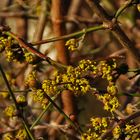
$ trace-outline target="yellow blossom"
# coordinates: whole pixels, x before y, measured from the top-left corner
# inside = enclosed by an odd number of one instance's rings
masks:
[[[25,140],[27,136],[25,129],[22,129],[18,130],[18,131],[16,135],[16,139],[23,140]]]
[[[121,130],[120,126],[117,125],[113,130],[112,133],[113,133],[113,137],[116,139],[118,139],[119,138],[121,134]]]
[[[7,116],[11,117],[15,115],[15,110],[16,110],[14,105],[13,105],[6,107],[5,111],[4,111]]]

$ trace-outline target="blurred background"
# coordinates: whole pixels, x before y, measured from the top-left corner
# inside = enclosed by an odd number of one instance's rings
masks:
[[[36,0],[32,1],[28,0],[0,0],[0,25],[6,25],[10,27],[11,31],[28,42],[36,44],[38,41],[55,37],[59,37],[64,35],[73,33],[77,31],[81,31],[91,27],[101,25],[103,20],[95,13],[93,11],[85,0]],[[76,66],[80,60],[85,59],[95,60],[96,61],[103,60],[111,56],[118,57],[117,62],[119,64],[124,63],[128,64],[129,69],[136,69],[139,67],[132,55],[127,49],[123,47],[110,30],[100,30],[94,32],[86,33],[78,43],[78,50],[74,51],[69,51],[65,45],[65,44],[68,39],[59,41],[36,45],[34,47],[54,60],[67,65]],[[97,100],[93,95],[89,94],[83,95],[76,97],[70,91],[63,91],[69,94],[64,94],[55,102],[63,108],[67,115],[74,114],[75,120],[79,122],[80,126],[89,123],[90,117],[95,116],[110,116],[111,114],[105,111],[104,111],[102,103]],[[30,95],[32,91],[18,92],[27,90],[25,84],[25,80],[28,74],[34,69],[34,65],[25,63],[7,62],[5,52],[0,53],[0,61],[9,79],[12,89],[18,90],[15,93],[16,97],[20,94],[26,95],[29,108],[27,112],[28,119],[35,118],[39,115],[42,110],[40,103],[35,103]],[[139,51],[140,49],[140,14],[138,5],[134,4],[122,12],[118,19],[118,23],[124,32],[133,43],[135,48]],[[140,93],[140,75],[134,76],[136,73],[131,72],[120,76],[116,83],[118,91],[118,97],[121,104],[120,111],[125,112],[127,105],[134,104],[139,101],[139,97],[127,96],[123,94],[132,93]],[[6,87],[1,76],[0,78],[0,115],[1,117],[0,122],[0,127],[6,131],[14,128],[18,129],[21,125],[15,120],[8,120],[10,124],[7,124],[3,111],[5,107],[12,103],[11,101],[6,93]],[[118,9],[128,1],[125,0],[98,0],[98,1],[108,14],[113,17]],[[51,66],[44,62],[41,62],[38,66],[39,70],[37,74],[38,79],[40,82],[46,79],[54,77],[56,70]],[[64,118],[59,116],[60,114],[54,109],[50,109],[43,118],[42,122],[49,123],[64,124]],[[54,135],[56,131],[52,131],[47,134],[49,130],[47,129],[36,133],[37,137],[50,135],[50,139],[58,139]],[[107,82],[99,79],[93,84],[103,90]],[[1,135],[3,135],[2,131],[0,130]]]

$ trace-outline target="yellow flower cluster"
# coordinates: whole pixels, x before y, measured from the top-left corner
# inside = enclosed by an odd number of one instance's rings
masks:
[[[14,58],[13,53],[10,46],[13,44],[13,39],[12,38],[5,35],[6,36],[1,36],[0,39],[0,52],[3,52],[5,50],[8,62],[9,61],[14,60]]]
[[[104,109],[108,111],[112,111],[111,112],[115,110],[115,109],[119,107],[119,103],[117,97],[115,95],[117,92],[117,88],[114,82],[113,81],[113,73],[112,75],[113,70],[115,70],[117,66],[115,60],[116,59],[112,59],[108,61],[101,61],[97,63],[98,62],[93,62],[89,60],[84,60],[80,61],[80,63],[78,67],[82,69],[82,71],[86,72],[86,73],[88,72],[89,74],[89,71],[92,76],[93,74],[93,81],[95,77],[102,77],[102,78],[107,80],[108,82],[107,89],[107,93],[100,95],[97,96],[98,99],[102,102],[103,102],[104,106]]]
[[[13,53],[10,47],[8,48],[6,48],[6,53],[7,61],[12,62],[10,61],[15,61]]]
[[[103,101],[104,107],[104,109],[108,111],[112,112],[120,106],[119,102],[116,96],[114,96],[108,93],[103,94],[105,95],[100,95],[97,97],[102,103]]]
[[[11,106],[6,107],[4,111],[5,114],[9,117],[13,117],[15,115],[16,109],[14,105],[9,105]]]
[[[68,49],[71,51],[76,51],[79,45],[79,43],[77,39],[71,38],[73,39],[68,40],[65,45],[66,46],[68,46]]]
[[[137,128],[133,129],[131,129],[135,126],[131,124],[126,124],[124,128],[119,128],[121,127],[117,125],[113,130],[112,133],[114,138],[117,139],[119,138],[122,132],[124,132],[126,136],[127,139],[132,139],[134,133],[138,133],[139,131],[139,129]]]
[[[81,139],[84,140],[96,140],[94,139],[100,140],[100,136],[105,133],[106,133],[108,129],[109,131],[111,124],[112,126],[112,123],[113,118],[111,119],[112,118],[108,118],[102,117],[103,118],[95,117],[96,118],[91,118],[91,125],[92,125],[86,132],[82,134]],[[118,125],[116,125],[114,129],[112,131],[112,135],[111,135],[105,139],[110,139],[115,140],[120,139],[121,135],[124,133],[126,138],[130,140],[131,138],[132,140],[133,134],[140,132],[138,128],[134,128],[133,129],[134,125],[128,124],[126,124],[124,128],[123,126],[122,128]],[[114,123],[115,125],[115,122]]]
[[[115,96],[117,89],[115,85],[116,84],[112,82],[113,78],[112,72],[116,67],[116,63],[114,59],[109,61],[101,61],[97,62],[89,60],[82,60],[80,61],[78,66],[76,67],[68,66],[66,71],[63,73],[58,73],[55,78],[56,79],[51,80],[51,79],[44,80],[42,84],[42,89],[48,94],[53,95],[57,93],[60,89],[67,89],[73,91],[76,95],[79,94],[86,93],[89,91],[96,91],[96,88],[92,88],[94,87],[91,82],[87,77],[86,79],[86,75],[92,75],[94,81],[94,78],[102,77],[102,79],[106,79],[108,81],[107,92],[106,90],[107,93],[103,95],[99,95],[98,98],[98,99],[104,103],[104,109],[105,109],[112,112],[114,110],[119,106],[118,100]]]
[[[112,74],[116,67],[116,63],[114,59],[109,61],[105,60],[107,61],[101,61],[97,62],[89,60],[82,60],[80,61],[78,66],[76,67],[68,66],[66,70],[66,71],[60,73],[58,72],[54,79],[47,79],[42,82],[42,88],[40,85],[39,90],[35,93],[37,94],[35,98],[39,97],[38,98],[39,103],[40,102],[45,102],[46,104],[46,101],[42,100],[44,97],[42,93],[44,92],[49,95],[52,96],[65,89],[72,91],[75,95],[79,95],[84,94],[90,91],[95,92],[97,93],[98,89],[95,88],[93,84],[94,82],[94,78],[101,78],[104,80],[105,78],[108,82],[108,84],[106,88],[107,89],[105,93],[104,94],[100,94],[100,92],[97,96],[97,99],[104,103],[104,109],[111,112],[118,108],[119,104],[117,97],[115,95],[117,91],[117,89],[114,82],[113,81],[113,74]],[[30,74],[26,80],[27,85],[33,89],[38,89],[36,85],[37,84],[36,75],[34,72]],[[88,79],[88,76],[92,76],[92,78],[90,79]]]
[[[111,95],[115,95],[117,91],[117,87],[116,87],[115,83],[111,82],[110,81],[107,87],[107,92],[111,94]]]
[[[25,107],[27,104],[27,103],[26,99],[24,95],[18,95],[16,98],[16,100],[19,106],[21,107]]]
[[[46,94],[47,93],[49,95],[55,95],[58,89],[56,85],[56,82],[53,80],[51,80],[47,79],[49,80],[44,80],[42,84],[42,88]]]
[[[91,71],[92,72],[96,72],[97,68],[96,63],[97,65],[96,61],[86,60],[84,60],[84,59],[80,61],[78,66],[77,69],[79,69],[83,72]]]
[[[110,60],[113,62],[109,63],[105,62],[107,61],[100,61],[100,62],[98,66],[98,72],[102,73],[102,78],[104,78],[108,80],[108,81],[112,81],[113,79],[112,75],[111,77],[112,70],[116,68],[117,65],[116,64],[114,59]]]
[[[19,62],[23,61],[24,57],[23,55],[23,51],[18,44],[15,43],[13,39],[9,36],[5,35],[4,35],[0,37],[0,52],[3,52],[5,50],[6,57],[9,62],[14,61],[19,61]]]
[[[10,133],[6,133],[4,134],[3,135],[3,140],[14,140],[14,138],[12,134]]]
[[[4,51],[5,50],[6,57],[7,61],[11,62],[12,61],[20,62],[27,61],[29,63],[33,63],[35,59],[35,56],[31,53],[27,51],[28,50],[22,48],[16,43],[14,39],[9,36],[5,35],[1,36],[0,37],[0,53]]]
[[[126,123],[125,128],[124,130],[127,136],[127,138],[132,139],[133,134],[138,133],[139,133],[139,128],[134,128],[134,129],[132,128],[136,126],[132,124],[127,124]]]
[[[101,118],[97,117],[95,118],[91,118],[91,122],[92,128],[88,129],[89,130],[85,133],[83,133],[82,138],[82,140],[88,140],[86,139],[90,140],[94,140],[95,139],[100,140],[100,138],[101,134],[106,132],[109,126],[109,119],[104,117]]]
[[[76,94],[78,94],[80,92],[81,93],[85,93],[90,90],[89,80],[88,82],[88,80],[84,78],[82,78],[78,77],[80,78],[75,78],[77,77],[76,74],[77,73],[72,73],[74,74],[64,74],[61,76],[62,80],[61,83],[64,84],[64,88],[72,91]]]
[[[4,73],[6,74],[6,77],[10,85],[15,85],[16,84],[16,80],[13,74],[14,73],[8,72]]]
[[[90,86],[89,82],[86,78],[82,77],[82,70],[85,71],[84,66],[83,69],[81,69],[78,67],[75,68],[71,66],[68,66],[67,69],[66,73],[59,74],[58,72],[58,74],[55,78],[54,80],[44,80],[42,85],[42,89],[48,94],[55,94],[59,89],[63,90],[61,89],[67,89],[72,91],[76,94],[81,93],[85,93],[89,91],[91,87]]]
[[[45,98],[44,94],[45,94],[43,90],[42,89],[38,89],[34,91],[33,98],[34,101],[41,103],[41,105],[44,109],[45,108],[48,102],[49,101]]]
[[[34,61],[34,57],[32,53],[25,51],[24,50],[24,55],[25,59],[28,63],[32,63]]]
[[[18,103],[26,102],[26,99],[24,95],[18,95],[16,99]]]
[[[15,135],[11,133],[8,132],[8,133],[3,134],[3,138],[2,136],[3,140],[26,140],[27,136],[27,134],[25,130],[26,129],[19,129]]]
[[[26,129],[19,129],[15,137],[16,139],[21,140],[26,140],[27,134],[25,130]]]
[[[19,46],[19,44],[13,42],[10,46],[5,48],[5,52],[7,59],[9,62],[14,61],[19,62],[23,62],[25,58],[24,55],[23,49]]]
[[[82,134],[81,139],[82,140],[101,140],[99,137],[99,136],[96,132],[92,132],[91,128],[90,130],[89,128],[87,132]]]
[[[25,85],[32,89],[32,93],[31,96],[32,96],[34,101],[40,103],[43,108],[45,108],[48,103],[48,101],[46,97],[44,95],[45,93],[43,89],[46,89],[45,84],[46,84],[47,88],[51,88],[48,86],[48,83],[45,83],[47,80],[44,81],[44,83],[42,83],[42,88],[41,85],[37,79],[37,75],[36,71],[32,71],[32,72],[28,74],[27,78],[25,80]],[[52,92],[51,89],[50,92]]]
[[[113,130],[112,132],[114,139],[117,139],[115,140],[119,139],[120,135],[121,135],[122,131],[119,125],[117,125]]]
[[[102,118],[96,117],[97,118],[92,118],[90,119],[91,123],[95,130],[100,130],[102,126],[102,128],[107,128],[108,124],[108,122],[107,118],[103,117]]]
[[[7,44],[8,42],[6,37],[5,39],[2,35],[0,38],[0,53],[4,51],[6,46],[9,44]]]
[[[29,88],[36,89],[38,85],[38,83],[36,77],[36,71],[31,71],[33,72],[30,72],[25,80],[25,85],[31,87]]]
[[[94,88],[90,86],[89,80],[86,78],[85,77],[88,73],[89,71],[94,70],[96,69],[94,65],[95,62],[93,62],[89,60],[82,60],[78,63],[80,64],[76,67],[75,68],[71,66],[68,66],[66,73],[61,75],[61,78],[58,78],[62,80],[62,83],[67,83],[65,84],[65,88],[66,88],[70,90],[74,91],[75,94],[82,93],[86,93],[91,90],[95,90]]]
[[[1,92],[0,97],[1,98],[2,98],[6,99],[9,95],[9,93],[7,92]]]
[[[85,93],[89,91],[90,89],[90,85],[88,80],[82,76],[82,74],[84,70],[84,66],[83,65],[83,69],[81,69],[78,67],[74,68],[70,66],[69,68],[68,66],[67,73],[62,75],[61,77],[62,79],[62,83],[66,83],[65,88],[70,89],[68,90],[74,91],[75,94],[81,93]]]

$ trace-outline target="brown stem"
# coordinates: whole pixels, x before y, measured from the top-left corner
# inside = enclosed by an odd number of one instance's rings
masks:
[[[26,13],[28,12],[22,11],[17,12],[19,13],[15,12],[11,11],[12,12],[3,11],[1,12],[0,13],[0,17],[5,18],[19,18],[20,17],[21,18],[22,17],[30,19],[38,19],[38,17],[34,15],[30,14]]]
[[[18,36],[20,36],[20,37],[25,39],[26,40],[27,40],[27,36],[28,24],[28,20],[24,17],[20,17],[16,19],[16,26],[17,24],[16,28]],[[20,11],[24,11],[26,10],[21,7],[19,7],[19,13]]]
[[[52,0],[52,8],[51,12],[52,18],[53,29],[54,35],[58,37],[59,36],[60,36],[64,35],[65,31],[65,27],[63,26],[65,26],[62,22],[63,19],[62,14],[62,1],[60,0]],[[68,63],[69,59],[68,54],[65,46],[65,42],[62,40],[61,40],[55,43],[55,45],[56,49],[58,53],[57,54],[58,61],[59,61],[64,64],[68,64],[69,62]]]
[[[135,59],[138,64],[140,64],[140,56],[139,51],[135,48],[135,44],[128,38],[121,28],[117,25],[112,31],[115,36],[119,41],[123,47],[127,49],[130,53],[130,55],[131,53],[134,59]]]
[[[28,36],[28,19],[25,17],[18,17],[20,18],[16,18],[16,31],[19,37],[23,38],[23,39],[27,40]],[[25,71],[19,75],[18,76],[16,79],[16,83],[18,86],[19,87],[22,89],[24,89],[24,74],[23,74]],[[26,12],[26,10],[20,6],[19,5],[18,11],[21,12],[19,11],[23,12],[21,11],[25,12],[24,11]],[[19,67],[20,65],[19,66],[17,65],[15,66]]]
[[[72,0],[71,3],[68,13],[68,17],[69,17],[73,18],[75,14],[76,16],[78,12],[79,12],[81,4],[82,4],[82,1],[80,0]],[[70,23],[67,23],[69,28],[68,29],[68,33],[69,33],[73,32],[76,28],[75,23],[74,25],[71,21]]]
[[[6,7],[10,6],[11,5],[13,1],[11,0],[7,0],[5,6]],[[1,17],[3,18],[0,18],[0,25],[4,25],[5,23],[5,17]]]
[[[63,18],[62,9],[63,9],[62,4],[62,0],[52,0],[52,4],[51,11],[52,19],[53,29],[54,35],[58,37],[64,35],[65,31],[65,26],[63,22],[62,23]],[[61,96],[61,97],[63,105],[64,112],[68,115],[72,114],[76,114],[73,112],[75,112],[73,104],[73,95],[70,91],[64,90]],[[60,40],[60,41],[55,42],[55,47],[57,51],[57,57],[58,61],[62,63],[63,64],[64,64],[68,65],[69,63],[69,57],[67,47],[66,49],[64,40]],[[61,123],[63,119],[62,117],[60,121],[59,119],[59,123]]]
[[[64,21],[65,23],[69,22],[80,25],[80,23],[89,24],[98,24],[96,25],[101,24],[101,21],[99,20],[97,20],[89,18],[76,15],[73,14],[72,16],[71,14],[67,16],[64,16]],[[76,31],[73,29],[74,30],[71,29],[68,30]],[[68,28],[72,28],[74,27],[70,27]],[[74,25],[69,25],[72,26]]]
[[[86,0],[89,5],[93,11],[94,12],[104,21],[108,20],[107,21],[112,17],[109,17],[109,16],[106,12],[99,4],[99,0]]]
[[[127,49],[132,55],[135,59],[135,60],[139,65],[140,63],[140,53],[139,55],[137,48],[136,50],[135,45],[126,35],[116,22],[115,19],[110,20],[110,17],[106,12],[99,4],[96,0],[87,0],[87,2],[92,9],[103,21],[106,25],[107,26],[108,26],[113,33],[115,37],[116,37],[123,47]]]
[[[47,1],[45,0],[43,0],[41,4],[42,10],[41,8],[41,12],[39,18],[37,22],[37,25],[36,30],[34,36],[34,41],[38,41],[42,40],[43,33],[45,28],[47,17],[47,13],[46,15],[47,11]],[[38,45],[38,50],[40,47],[40,45]]]
[[[30,52],[31,52],[35,55],[41,58],[41,59],[46,61],[51,65],[58,68],[59,70],[63,70],[66,69],[67,66],[59,63],[53,60],[49,57],[48,57],[44,54],[40,52],[36,49],[32,47],[32,45],[28,43],[21,38],[19,37],[15,34],[9,31],[9,32],[4,33],[12,37],[18,42],[20,46],[26,49]],[[1,30],[3,30],[4,27],[3,26]]]

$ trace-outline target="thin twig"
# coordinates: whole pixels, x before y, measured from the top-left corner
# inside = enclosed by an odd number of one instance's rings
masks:
[[[37,118],[33,123],[30,128],[31,129],[35,128],[34,127],[40,120],[49,108],[51,107],[52,103],[50,101],[47,106],[45,108],[40,114]],[[55,97],[54,96],[52,100],[54,101],[57,97],[57,94]]]
[[[51,16],[52,22],[53,32],[56,37],[60,37],[66,33],[66,31],[65,24],[61,21],[63,21],[63,11],[64,7],[63,0],[52,0],[51,11]],[[69,116],[70,114],[76,114],[76,105],[74,103],[74,95],[71,91],[67,90],[63,90],[65,91],[62,91],[61,98],[62,106],[62,110],[65,114]],[[67,47],[65,47],[65,42],[64,40],[60,40],[56,42],[55,41],[54,45],[56,49],[57,55],[57,60],[63,64],[68,65],[70,64],[70,57],[69,52]],[[65,117],[66,121],[67,121],[71,123],[64,115],[58,114],[60,115],[56,118],[55,122],[59,124],[62,123]],[[56,133],[54,129],[53,128],[50,132],[50,135],[55,135]],[[75,120],[71,120],[70,118],[70,120],[75,122]],[[76,116],[74,115],[75,117],[73,118],[76,118]],[[77,128],[78,128],[76,124],[75,124]]]
[[[113,134],[112,133],[113,129],[117,126],[123,127],[124,125],[132,120],[133,120],[138,117],[140,116],[140,110],[138,110],[138,111],[129,116],[124,119],[121,120],[110,129],[101,135],[100,139],[105,139],[109,136]]]
[[[30,92],[32,90],[29,89],[25,90],[11,90],[16,93],[17,91],[17,93],[24,92]],[[0,94],[2,92],[10,92],[7,90],[0,90]]]
[[[131,128],[127,131],[124,133],[127,134],[133,130],[140,127],[140,123]]]
[[[20,45],[22,47],[26,49],[39,57],[46,61],[51,65],[56,67],[60,69],[66,69],[66,66],[57,62],[53,60],[49,57],[48,57],[42,53],[38,51],[38,50],[32,47],[32,45],[24,41],[24,40],[13,33],[11,32],[8,32],[4,33],[14,38]]]
[[[33,128],[35,130],[43,129],[52,128],[56,130],[56,129],[63,133],[64,134],[73,138],[76,138],[76,140],[81,140],[81,137],[78,135],[74,135],[70,132],[67,130],[69,130],[69,126],[67,125],[60,125],[52,123],[53,124],[46,124],[46,123],[42,125],[38,125]]]
[[[29,43],[25,42],[22,38],[18,37],[17,35],[12,32],[10,32],[8,27],[6,27],[0,26],[0,29],[1,31],[6,30],[5,34],[6,34],[14,38],[20,45],[22,47],[26,49],[39,57],[46,61],[51,65],[56,67],[60,69],[66,69],[66,66],[63,64],[61,64],[53,60],[37,50],[38,49],[33,48],[33,46],[47,43],[61,40],[69,39],[69,38],[82,36],[84,34],[95,31],[100,30],[106,29],[107,28],[103,25],[97,25],[99,26],[90,27],[84,30],[79,31],[74,33],[62,36],[48,39],[47,40],[43,40],[35,42]]]
[[[34,46],[37,45],[44,44],[56,41],[70,39],[70,38],[82,36],[83,34],[95,31],[99,30],[103,30],[107,28],[101,24],[102,25],[99,25],[87,28],[87,29],[76,32],[66,35],[60,36],[61,37],[56,37],[48,39],[41,40],[41,41],[33,42],[30,44]]]
[[[114,112],[116,114],[122,119],[126,118],[125,117],[125,115],[123,113],[116,109]]]
[[[128,7],[133,6],[132,2],[135,0],[128,0],[127,2],[118,9],[115,15],[115,18],[118,19],[118,18],[122,13],[122,12],[128,8]]]
[[[30,14],[29,13],[24,11],[19,11],[21,12],[0,12],[0,17],[8,18],[12,18],[23,17],[30,19],[38,19],[38,17],[34,15]]]
[[[18,104],[14,95],[13,91],[12,91],[8,81],[5,74],[1,65],[0,66],[0,70],[6,85],[10,95],[11,96],[16,108],[20,115],[19,116],[21,119],[26,131],[29,136],[31,140],[35,140],[35,139],[32,134],[25,119],[22,114],[22,112],[19,105]]]
[[[109,57],[113,57],[123,55],[121,54],[126,53],[127,49],[123,49],[119,50],[115,52],[113,52],[112,55],[111,53]]]
[[[41,7],[41,12],[37,22],[37,24],[34,36],[33,39],[34,37],[34,41],[38,41],[42,40],[43,34],[45,27],[47,19],[47,1],[46,0],[42,0],[41,5],[42,9]],[[38,45],[37,49],[38,48],[39,51],[40,45]]]
[[[64,112],[51,98],[51,97],[44,93],[45,96],[52,104],[64,117],[75,129],[76,130],[79,132],[80,135],[82,132],[83,131],[79,128],[80,127],[76,125]]]
[[[117,21],[114,16],[114,18],[111,18],[101,6],[100,6],[98,1],[92,0],[87,0],[87,2],[94,12],[102,19],[104,24],[110,28],[110,30],[118,40],[124,48],[126,48],[132,55],[135,59],[135,60],[140,66],[140,56],[139,52],[135,47],[135,45],[126,35],[117,23]]]

